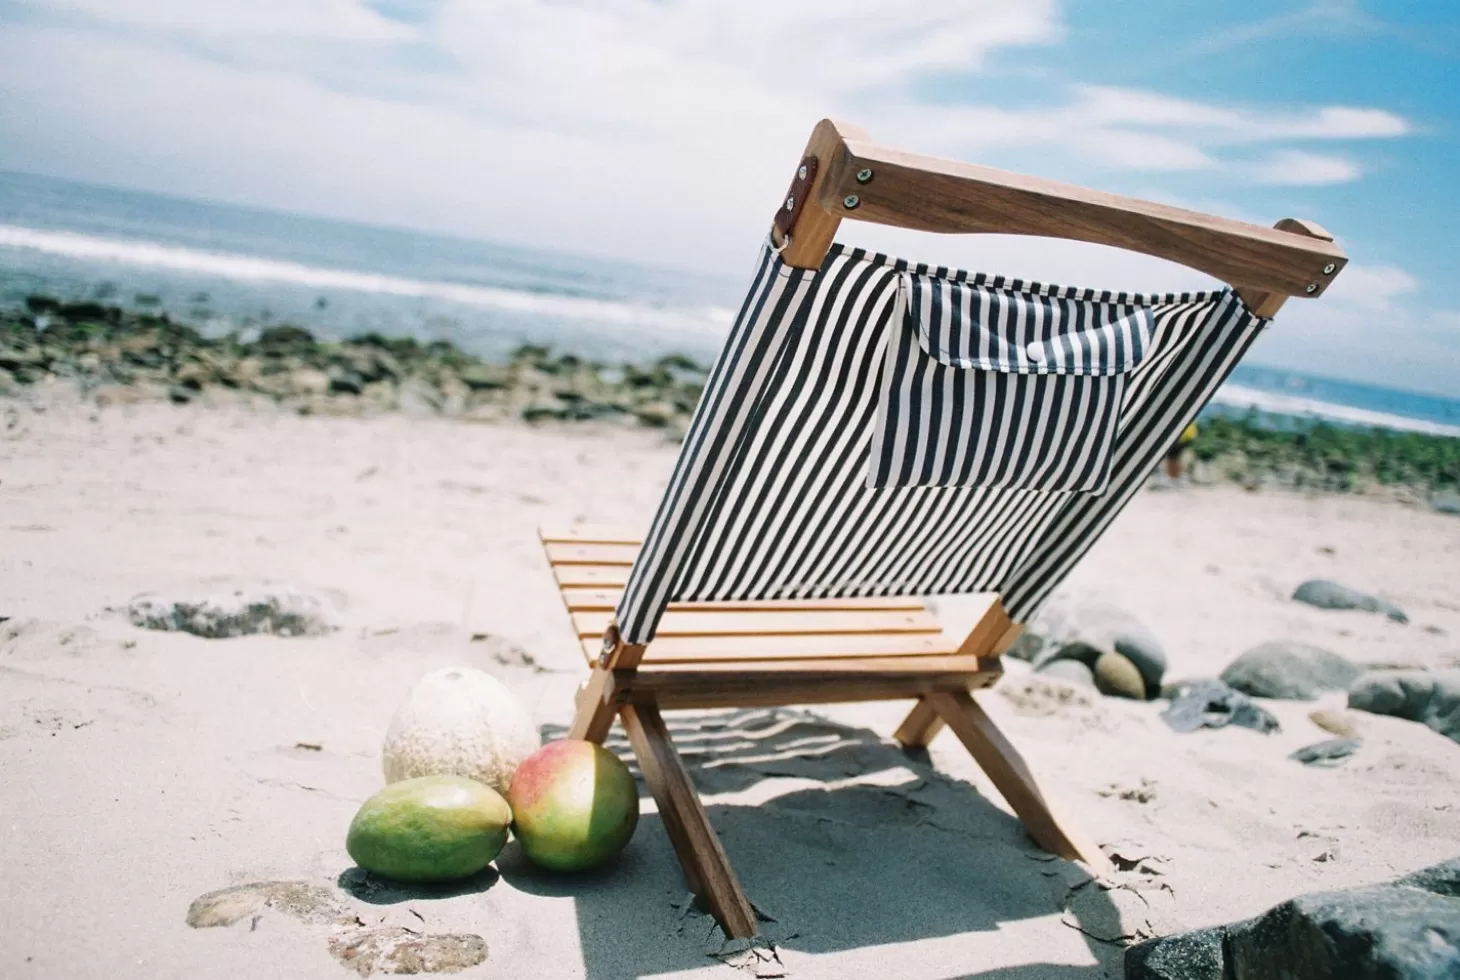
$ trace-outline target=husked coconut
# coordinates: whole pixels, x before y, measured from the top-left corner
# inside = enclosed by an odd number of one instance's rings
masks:
[[[476,780],[505,795],[518,765],[541,745],[538,733],[527,711],[507,686],[483,671],[468,667],[451,667],[427,674],[416,684],[391,721],[383,747],[383,769],[387,783],[431,775],[456,775]]]

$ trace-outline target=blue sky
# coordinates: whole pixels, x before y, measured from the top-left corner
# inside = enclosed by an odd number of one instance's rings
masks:
[[[1353,262],[1321,301],[1292,301],[1252,357],[1268,363],[1447,394],[1460,392],[1460,296],[1456,296],[1460,159],[1460,5],[1436,0],[1384,5],[1353,2],[1056,3],[1037,0],[889,4],[884,0],[619,0],[0,0],[0,168],[673,265],[743,270],[814,121],[826,114],[858,123],[885,142],[1267,223],[1288,215],[1316,220],[1338,236]],[[1078,284],[1157,290],[1199,285],[1200,275],[1140,257],[1065,243],[969,237],[940,239],[848,224],[843,237],[917,258]]]

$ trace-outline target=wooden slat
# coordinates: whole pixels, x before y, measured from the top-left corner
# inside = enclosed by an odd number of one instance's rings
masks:
[[[624,706],[621,718],[642,772],[657,805],[662,822],[695,893],[699,895],[730,938],[750,938],[757,933],[756,916],[713,829],[688,774],[673,745],[657,706],[651,703]]]
[[[596,544],[560,543],[548,542],[543,545],[552,566],[572,565],[631,566],[637,557],[639,550],[637,545],[611,544]]]
[[[614,687],[614,674],[608,670],[594,669],[579,691],[576,700],[574,720],[566,737],[573,739],[586,740],[600,744],[606,739],[619,706],[612,698]]]
[[[656,632],[655,649],[665,640],[677,637],[748,636],[795,636],[811,634],[941,633],[941,627],[936,619],[925,611],[886,611],[798,610],[761,612],[723,611],[711,606],[700,606],[685,610],[668,610],[662,618]],[[571,613],[575,628],[580,638],[601,637],[614,619],[613,612],[594,611]]]
[[[665,707],[690,708],[830,703],[919,698],[938,691],[965,691],[991,685],[1002,673],[998,664],[981,663],[971,658],[930,657],[926,658],[868,658],[863,660],[775,662],[751,665],[674,665],[661,668],[645,667],[615,687],[614,699],[624,704],[639,698],[653,698]]]
[[[1237,294],[1255,315],[1270,319],[1276,316],[1284,304],[1287,296],[1280,292],[1269,291],[1248,287],[1236,289]],[[1278,230],[1332,242],[1334,237],[1317,223],[1289,217],[1278,220],[1274,226]]]
[[[564,565],[553,567],[553,573],[561,589],[580,587],[609,588],[613,587],[622,588],[627,582],[630,569],[626,566],[607,566]]]
[[[853,137],[846,140],[820,182],[820,206],[831,215],[919,230],[946,233],[1002,233],[1069,239],[1116,247],[1178,262],[1234,285],[1293,296],[1320,296],[1348,260],[1332,242],[1206,214],[975,165],[905,152]],[[858,182],[857,173],[871,171],[871,180]],[[854,208],[845,206],[849,195],[857,197]]]
[[[874,657],[923,656],[954,653],[958,642],[945,634],[909,633],[905,634],[816,634],[801,636],[723,636],[658,638],[648,646],[645,664],[786,660],[826,657],[845,658],[865,656]],[[586,639],[581,642],[586,656],[594,663],[603,648],[598,639]]]
[[[770,612],[803,610],[808,611],[850,610],[863,611],[921,611],[927,608],[921,599],[906,597],[870,597],[862,598],[828,599],[748,600],[687,603],[671,602],[667,611],[674,612],[704,609],[729,612],[765,611]],[[562,590],[564,601],[571,612],[610,611],[616,609],[622,594],[622,590],[602,588],[564,586]],[[565,570],[582,566],[562,566]]]
[[[588,544],[617,544],[639,546],[642,540],[641,533],[625,528],[609,525],[585,524],[544,527],[539,528],[539,537],[543,543]]]
[[[940,732],[945,724],[943,718],[926,698],[920,698],[894,734],[894,738],[903,748],[916,749],[926,748]]]
[[[839,210],[822,207],[823,189],[828,186],[831,172],[838,158],[846,156],[845,143],[846,139],[867,139],[867,134],[856,126],[823,119],[814,129],[802,157],[811,156],[818,159],[818,170],[791,231],[789,244],[783,241],[774,225],[771,231],[777,246],[784,246],[781,259],[791,266],[812,269],[819,268],[838,230],[841,215]],[[777,207],[785,206],[782,199]]]
[[[1031,771],[1018,751],[967,692],[937,692],[927,699],[982,768],[1021,820],[1032,838],[1045,850],[1072,860],[1082,860],[1099,876],[1109,875],[1113,869],[1110,862],[1091,839],[1087,837],[1063,814],[1039,779]]]

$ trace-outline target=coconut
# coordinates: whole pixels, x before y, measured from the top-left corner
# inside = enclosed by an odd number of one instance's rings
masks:
[[[505,796],[517,767],[541,745],[539,735],[527,711],[507,687],[491,675],[471,667],[451,667],[427,674],[416,684],[391,721],[383,746],[383,769],[387,783],[431,775],[453,775],[475,779]]]

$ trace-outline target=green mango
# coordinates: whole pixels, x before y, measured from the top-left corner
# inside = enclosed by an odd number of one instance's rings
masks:
[[[476,874],[494,860],[506,843],[513,817],[508,803],[493,789],[463,776],[423,776],[390,784],[363,804],[350,825],[346,842],[347,851],[360,867],[395,881],[424,883],[457,880]]]

